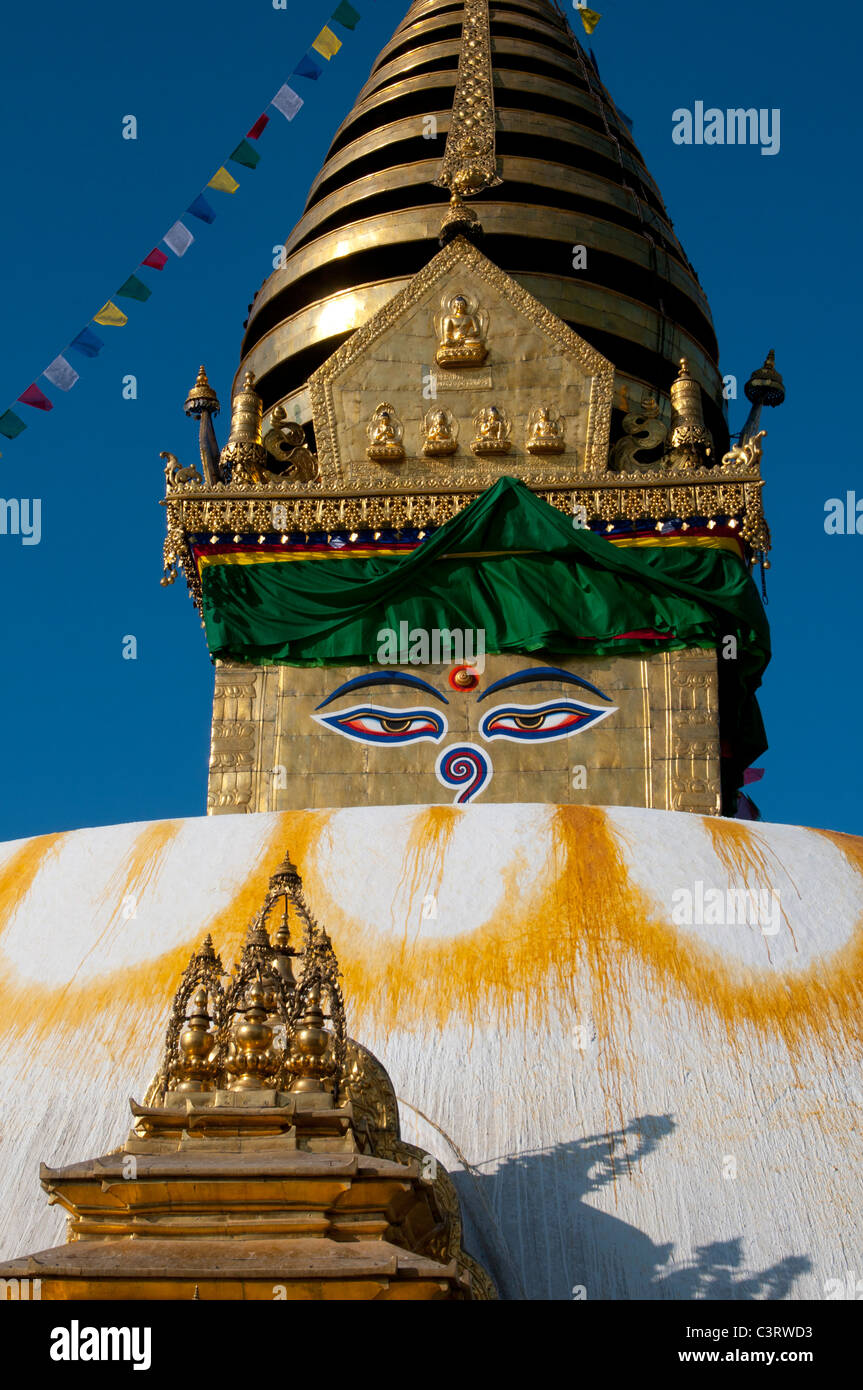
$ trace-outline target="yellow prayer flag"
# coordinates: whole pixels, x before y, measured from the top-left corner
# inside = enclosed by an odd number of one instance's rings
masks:
[[[601,14],[586,7],[580,7],[579,11],[585,31],[588,35],[591,35],[602,17]]]
[[[207,187],[220,191],[232,194],[239,188],[239,183],[232,176],[226,168],[220,167],[208,183]]]
[[[328,60],[338,52],[342,45],[336,34],[326,25],[312,44],[312,48],[322,56]]]
[[[109,301],[102,308],[97,315],[95,315],[93,321],[103,326],[124,326],[128,321],[127,315],[120,310],[116,305]]]

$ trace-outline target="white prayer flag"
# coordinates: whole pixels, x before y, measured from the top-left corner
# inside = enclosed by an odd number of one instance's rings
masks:
[[[70,390],[79,379],[79,375],[61,354],[44,370],[43,374],[48,381],[57,388],[66,391]]]
[[[273,98],[271,104],[290,121],[292,120],[304,103],[302,99],[288,84],[284,84]]]
[[[192,235],[182,222],[177,221],[169,230],[162,239],[173,253],[179,257],[185,254],[194,239]]]

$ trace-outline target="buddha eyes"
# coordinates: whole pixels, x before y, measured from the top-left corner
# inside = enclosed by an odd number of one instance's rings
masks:
[[[425,741],[437,743],[447,734],[447,720],[434,709],[396,709],[367,705],[359,705],[335,713],[312,716],[318,723],[345,736],[367,744],[385,744],[396,746]],[[486,742],[496,738],[512,741],[547,740],[567,738],[614,712],[616,707],[604,709],[563,698],[541,706],[500,706],[488,711],[480,721],[479,734]]]
[[[569,700],[559,700],[540,707],[501,706],[488,712],[480,722],[480,733],[484,739],[502,738],[510,741],[559,739],[571,736],[582,729],[614,712],[613,708],[604,709]]]
[[[333,714],[312,716],[319,723],[344,735],[366,743],[400,746],[412,742],[427,741],[438,742],[447,731],[446,721],[437,711],[424,709],[400,710],[368,706],[356,706]]]

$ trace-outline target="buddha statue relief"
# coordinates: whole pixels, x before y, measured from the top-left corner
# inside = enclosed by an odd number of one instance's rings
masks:
[[[423,420],[423,454],[428,457],[433,457],[449,455],[457,450],[458,424],[450,410],[439,407],[427,412]]]
[[[565,421],[555,406],[542,405],[532,410],[528,417],[527,451],[534,455],[560,454],[564,452],[566,447],[565,434]]]
[[[382,403],[375,410],[367,427],[367,432],[370,442],[366,452],[369,459],[384,463],[393,463],[402,461],[406,456],[402,441],[403,437],[403,427],[390,404]]]
[[[488,353],[486,344],[487,318],[483,311],[464,294],[444,295],[439,314],[435,316],[435,329],[438,339],[438,347],[435,360],[441,367],[470,367],[483,365]]]
[[[471,450],[478,455],[509,453],[511,446],[510,438],[511,424],[504,411],[496,405],[490,405],[481,408],[474,417],[475,435],[471,443]]]

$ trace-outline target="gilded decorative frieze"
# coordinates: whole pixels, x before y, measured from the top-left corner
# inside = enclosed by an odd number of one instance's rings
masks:
[[[442,525],[478,497],[491,481],[475,473],[468,489],[455,491],[433,490],[397,492],[395,479],[388,479],[388,490],[365,494],[299,492],[286,486],[238,491],[225,487],[210,489],[186,485],[170,489],[165,502],[167,517],[165,560],[167,582],[174,582],[177,567],[182,568],[196,606],[201,607],[200,578],[187,541],[190,535],[231,539],[234,535],[273,538],[286,533],[314,533],[373,528],[423,528]],[[740,536],[755,551],[769,551],[770,536],[762,507],[763,482],[756,469],[745,475],[722,468],[703,470],[704,483],[681,486],[662,473],[651,486],[643,474],[637,484],[609,474],[588,486],[533,485],[533,491],[558,510],[572,516],[582,507],[588,522],[647,521],[658,523],[671,520],[729,518],[737,521]]]

